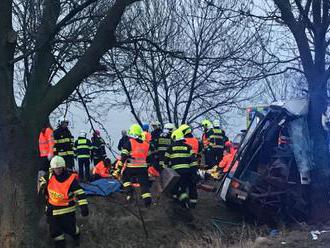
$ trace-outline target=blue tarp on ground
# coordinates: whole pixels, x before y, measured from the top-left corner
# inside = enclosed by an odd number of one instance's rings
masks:
[[[80,183],[81,186],[84,190],[86,194],[87,195],[94,196],[92,195],[103,196],[107,196],[115,192],[119,192],[120,190],[120,186],[121,186],[120,182],[114,179],[100,179],[89,183]]]

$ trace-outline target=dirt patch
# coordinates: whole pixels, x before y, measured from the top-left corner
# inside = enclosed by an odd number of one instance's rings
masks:
[[[320,234],[318,241],[313,241],[309,232],[312,227],[304,227],[282,228],[277,236],[272,238],[269,237],[270,228],[266,226],[258,226],[251,223],[247,223],[240,213],[226,206],[222,203],[218,203],[213,193],[199,191],[198,208],[190,210],[182,209],[166,197],[162,197],[158,203],[149,209],[145,209],[141,201],[131,203],[127,203],[124,196],[118,193],[107,198],[99,197],[88,198],[90,213],[88,218],[81,218],[78,210],[77,214],[78,222],[82,234],[80,248],[122,247],[134,248],[141,247],[177,247],[181,248],[196,247],[210,248],[215,247],[246,248],[282,247],[329,247],[330,239],[330,233]],[[47,237],[47,226],[43,220],[40,224],[44,232],[43,236]],[[146,231],[144,231],[137,206],[139,206],[145,225]],[[51,241],[47,239],[44,247],[50,247]]]

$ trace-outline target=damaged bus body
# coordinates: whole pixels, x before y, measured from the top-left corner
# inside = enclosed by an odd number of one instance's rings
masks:
[[[303,99],[284,102],[278,102],[271,105],[268,112],[261,121],[256,124],[252,121],[247,131],[245,136],[241,142],[235,158],[231,166],[232,168],[222,181],[217,193],[217,196],[226,202],[232,205],[241,206],[243,210],[263,221],[274,221],[275,217],[287,221],[306,219],[309,213],[309,196],[311,159],[310,144],[307,122],[308,101]]]

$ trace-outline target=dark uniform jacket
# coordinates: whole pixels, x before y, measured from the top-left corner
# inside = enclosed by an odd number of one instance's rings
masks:
[[[102,137],[97,136],[93,136],[92,138],[93,154],[93,158],[96,159],[102,160],[103,159],[106,157],[105,142]]]
[[[191,147],[183,142],[186,142],[183,140],[178,140],[180,141],[176,141],[171,145],[170,145],[165,155],[165,162],[164,160],[165,167],[169,167],[175,170],[185,169],[189,169],[191,168],[194,161],[194,154]]]
[[[92,150],[93,147],[91,141],[88,139],[84,137],[78,137],[74,144],[75,154],[78,159],[89,159],[91,158]]]
[[[54,138],[54,155],[65,156],[74,156],[74,152],[73,148],[74,138],[68,128],[62,128],[60,127],[56,129],[53,134]]]

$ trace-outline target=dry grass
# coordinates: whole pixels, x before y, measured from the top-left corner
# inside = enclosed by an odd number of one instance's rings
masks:
[[[142,206],[142,213],[148,234],[148,239],[143,230],[141,222],[138,216],[137,208],[134,204],[125,206],[122,195],[117,195],[111,199],[99,198],[90,198],[90,216],[87,218],[78,217],[78,223],[82,231],[81,248],[125,247],[130,248],[169,248],[173,247],[184,248],[195,248],[199,247],[206,248],[216,247],[241,248],[294,247],[329,247],[330,233],[328,237],[326,235],[316,243],[310,239],[308,229],[304,230],[295,230],[281,229],[280,235],[275,238],[268,238],[269,228],[262,226],[257,226],[244,223],[239,215],[235,212],[229,210],[223,206],[217,205],[213,198],[207,195],[202,195],[199,207],[195,210],[191,212],[175,207],[167,201],[161,201],[160,205],[154,206],[150,209],[146,211]],[[50,247],[50,242],[46,239],[43,247]],[[214,218],[218,219],[217,225],[214,225]],[[287,242],[285,246],[281,245],[283,241]],[[47,230],[45,224],[40,224]]]

